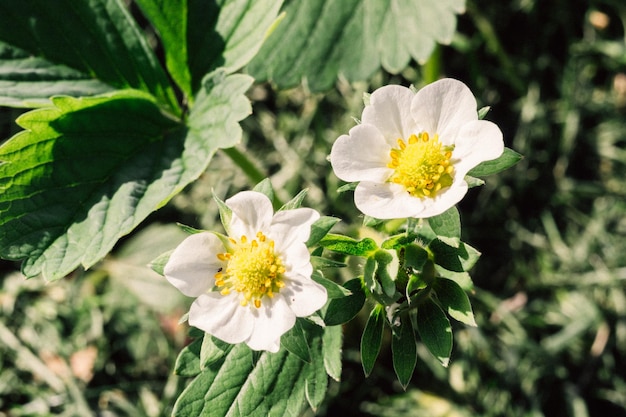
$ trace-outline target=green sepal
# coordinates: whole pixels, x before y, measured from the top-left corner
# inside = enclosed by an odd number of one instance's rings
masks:
[[[417,361],[417,349],[416,340],[412,324],[408,316],[404,316],[400,323],[400,327],[396,329],[392,334],[391,346],[393,366],[395,372],[402,387],[406,390],[414,371]]]
[[[331,299],[322,313],[323,318],[326,326],[333,326],[343,324],[354,318],[362,308],[365,302],[365,293],[362,287],[362,283],[360,278],[355,278],[345,283],[344,287],[350,291],[351,295],[340,298]]]
[[[273,187],[269,178],[266,178],[254,186],[253,191],[259,192],[263,194],[268,197],[270,201],[273,201],[275,196]]]
[[[378,247],[374,240],[370,238],[365,238],[359,241],[346,236],[334,234],[328,234],[318,242],[319,244],[325,248],[332,251],[348,255],[357,256],[370,256]]]
[[[305,189],[301,191],[294,197],[288,202],[283,205],[278,211],[295,209],[301,207],[302,203],[308,192],[308,191],[309,190]]]
[[[452,280],[440,277],[436,281],[433,288],[440,304],[450,317],[470,326],[477,327],[469,298],[466,293],[459,284]]]
[[[423,301],[419,306],[417,312],[417,329],[421,339],[424,344],[430,352],[444,367],[448,366],[452,348],[452,331],[450,323],[444,312],[433,300],[429,298]]]
[[[479,120],[483,120],[486,116],[489,111],[490,111],[491,107],[489,106],[485,106],[478,110],[478,118]]]
[[[384,306],[378,303],[371,312],[363,332],[360,345],[361,357],[362,366],[366,377],[370,375],[381,348],[385,321],[384,314]]]
[[[306,247],[311,247],[317,244],[321,239],[325,237],[335,224],[341,220],[338,218],[327,216],[322,216],[312,224],[309,238],[306,243]]]
[[[484,185],[485,181],[479,178],[474,177],[467,175],[464,178],[465,182],[468,184],[468,188],[472,188]]]
[[[213,197],[217,204],[220,218],[222,224],[227,234],[230,234],[230,225],[232,217],[232,210],[226,205],[224,201],[223,201],[213,193]]]
[[[354,182],[345,184],[344,185],[337,188],[337,193],[341,194],[342,193],[355,190],[358,184],[358,182]]]
[[[160,255],[149,263],[147,266],[160,275],[164,276],[164,270],[165,266],[169,260],[170,257],[174,250],[170,250]]]
[[[496,159],[482,162],[477,166],[469,171],[468,175],[472,177],[481,177],[495,174],[513,166],[523,159],[523,156],[509,148],[505,147],[501,156]]]
[[[205,232],[205,230],[194,228],[190,226],[182,224],[177,222],[176,224],[184,231],[189,234],[195,234]]]

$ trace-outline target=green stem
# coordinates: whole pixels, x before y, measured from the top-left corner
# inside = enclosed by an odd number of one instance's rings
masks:
[[[250,159],[236,147],[221,149],[226,155],[230,157],[233,162],[240,167],[240,168],[250,180],[252,184],[257,184],[266,178],[266,174],[256,167]]]

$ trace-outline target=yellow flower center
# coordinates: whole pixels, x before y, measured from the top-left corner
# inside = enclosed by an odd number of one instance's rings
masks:
[[[398,147],[390,151],[391,160],[387,166],[395,171],[388,180],[404,186],[409,194],[418,198],[427,197],[435,197],[439,191],[451,185],[453,181],[454,168],[450,161],[452,154],[453,146],[443,146],[436,134],[431,138],[426,131],[416,135],[411,135],[406,143],[403,139],[397,139]]]
[[[268,239],[262,232],[258,232],[255,239],[250,241],[247,236],[242,235],[239,241],[231,238],[230,240],[233,245],[232,252],[221,253],[216,256],[220,261],[228,261],[225,269],[219,271],[215,276],[216,285],[220,290],[222,295],[230,294],[233,290],[243,294],[241,305],[246,306],[252,301],[255,307],[260,308],[262,298],[266,296],[272,298],[276,292],[285,286],[282,280],[282,275],[285,271],[281,258],[274,252],[274,241]]]

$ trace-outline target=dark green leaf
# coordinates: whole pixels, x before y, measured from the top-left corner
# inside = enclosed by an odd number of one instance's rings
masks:
[[[417,326],[418,332],[422,341],[434,357],[438,359],[444,367],[448,366],[450,356],[452,348],[452,331],[449,320],[439,306],[430,299],[423,302],[418,308],[417,315]]]
[[[243,74],[214,79],[209,88],[203,91],[190,113],[188,129],[164,115],[150,97],[137,91],[127,90],[100,97],[76,99],[68,97],[54,98],[54,107],[35,110],[21,116],[17,122],[26,129],[0,146],[0,189],[0,257],[16,260],[25,259],[23,273],[30,278],[41,273],[46,280],[59,279],[79,266],[90,267],[107,254],[119,238],[130,232],[149,214],[163,205],[173,196],[204,172],[214,152],[220,147],[231,146],[242,136],[238,122],[250,112],[249,100],[243,95],[252,80]]]
[[[294,87],[306,78],[309,89],[316,91],[326,90],[331,87],[340,73],[350,81],[367,80],[380,66],[392,73],[400,73],[412,59],[422,63],[430,56],[436,42],[447,44],[451,41],[456,25],[456,14],[464,11],[464,0],[444,0],[436,2],[425,0],[399,0],[389,4],[376,0],[308,0],[288,2],[285,8],[286,16],[249,65],[248,70],[258,80],[273,80],[281,88]]]
[[[460,215],[455,205],[441,214],[428,219],[429,224],[434,232],[439,236],[457,238],[461,238],[461,226]]]
[[[480,252],[468,245],[456,239],[449,239],[441,237],[432,241],[428,246],[434,255],[435,263],[446,269],[456,272],[465,272],[470,270],[477,261],[480,256]]]
[[[435,283],[434,288],[438,300],[441,305],[448,314],[451,317],[465,324],[472,326],[477,326],[474,317],[470,301],[464,290],[454,281],[444,278],[438,278]]]
[[[293,328],[283,335],[280,342],[285,349],[298,357],[302,360],[309,363],[311,362],[311,353],[309,349],[307,340],[300,323],[301,318],[297,320]]]
[[[428,252],[423,248],[416,244],[410,244],[405,247],[404,256],[404,266],[407,268],[412,268],[416,270],[421,270],[424,264],[429,258]]]
[[[371,312],[362,335],[360,347],[361,353],[361,359],[365,375],[365,376],[369,376],[373,368],[381,347],[385,320],[384,317],[384,308],[382,305],[378,304]]]
[[[148,92],[175,113],[179,112],[174,93],[163,70],[139,28],[121,0],[57,0],[53,2],[45,0],[5,0],[0,3],[0,40],[36,59],[20,62],[28,66],[23,68],[26,79],[19,80],[20,74],[15,73],[15,60],[0,61],[2,67],[0,80],[19,81],[10,92],[0,90],[0,96],[12,95],[12,100],[48,99],[54,92],[66,95],[81,94],[89,91],[70,89],[61,92],[59,86],[54,86],[52,91],[41,89],[45,85],[49,86],[56,81],[63,83],[77,79],[80,73],[83,79],[99,79],[103,84],[93,84],[97,89],[107,85],[120,89],[132,88]],[[41,75],[35,72],[39,63],[43,63]],[[43,85],[35,81],[41,79],[46,80]],[[71,68],[75,73],[70,73],[66,70]]]
[[[314,270],[311,277],[314,281],[326,288],[328,297],[329,299],[340,298],[348,296],[352,294],[351,291],[340,285],[330,280],[325,278],[319,270]]]
[[[318,243],[321,239],[327,235],[334,225],[340,221],[340,219],[333,217],[326,216],[322,216],[312,225],[311,229],[311,233],[307,242],[306,243],[307,247],[311,247]]]
[[[92,78],[90,75],[60,64],[54,64],[42,58],[36,57],[18,48],[0,42],[0,106],[25,107],[32,108],[36,107],[47,106],[51,104],[49,97],[62,94],[74,96],[91,96],[113,91],[114,87],[103,82]]]
[[[491,175],[502,171],[511,167],[520,161],[523,157],[522,155],[510,149],[505,147],[503,154],[498,159],[483,162],[468,172],[468,175],[472,177],[481,177]]]
[[[349,255],[358,256],[368,256],[376,250],[377,246],[374,240],[370,238],[365,238],[362,240],[358,241],[352,238],[346,236],[333,234],[328,234],[320,240],[319,244],[325,248],[332,251]]]
[[[405,390],[409,383],[417,362],[417,351],[416,340],[412,323],[406,316],[402,321],[399,328],[393,333],[391,342],[393,366],[399,381]]]
[[[140,7],[158,31],[164,47],[167,67],[177,83],[189,97],[199,88],[202,77],[207,73],[219,67],[225,67],[230,74],[245,65],[256,54],[265,38],[266,33],[276,18],[282,1],[278,0],[235,0],[227,1],[177,0],[173,1],[153,0],[136,0]]]
[[[327,306],[323,315],[323,319],[327,326],[333,326],[343,324],[349,321],[356,316],[363,306],[365,302],[365,295],[360,278],[355,278],[345,283],[344,287],[350,291],[351,291],[351,295],[340,298],[332,299]]]

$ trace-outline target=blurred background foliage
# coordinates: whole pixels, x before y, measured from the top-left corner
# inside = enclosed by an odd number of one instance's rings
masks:
[[[347,233],[359,235],[361,219],[353,206],[351,193],[336,194],[339,184],[326,159],[333,141],[353,126],[362,111],[362,94],[387,83],[421,86],[443,76],[458,78],[469,85],[481,106],[492,106],[487,118],[502,128],[506,145],[526,156],[516,167],[489,179],[484,187],[472,189],[460,205],[465,240],[484,253],[472,274],[477,288],[471,296],[479,328],[454,327],[454,348],[449,369],[443,368],[421,347],[417,370],[406,392],[396,382],[387,345],[370,377],[364,378],[357,351],[366,313],[345,327],[344,368],[341,384],[331,383],[327,400],[316,415],[371,416],[626,416],[626,104],[626,4],[620,0],[516,0],[510,1],[472,0],[458,22],[458,30],[451,45],[438,47],[425,66],[414,64],[395,77],[380,71],[368,82],[349,84],[340,79],[332,91],[313,95],[305,87],[277,92],[269,85],[256,85],[249,93],[255,113],[243,122],[245,151],[253,161],[260,178],[268,175],[283,202],[308,187],[307,205],[345,220],[340,226]],[[172,375],[174,358],[187,341],[187,328],[176,323],[191,302],[144,266],[155,256],[175,246],[185,235],[173,224],[177,221],[197,227],[219,229],[217,210],[210,197],[211,189],[222,198],[254,184],[230,158],[219,153],[201,179],[148,219],[140,229],[126,239],[95,269],[77,272],[57,283],[46,285],[40,280],[23,280],[17,264],[2,262],[0,288],[0,416],[166,416],[187,381]],[[1,109],[2,139],[14,134],[17,110]],[[346,279],[357,270],[340,270],[335,279]]]

